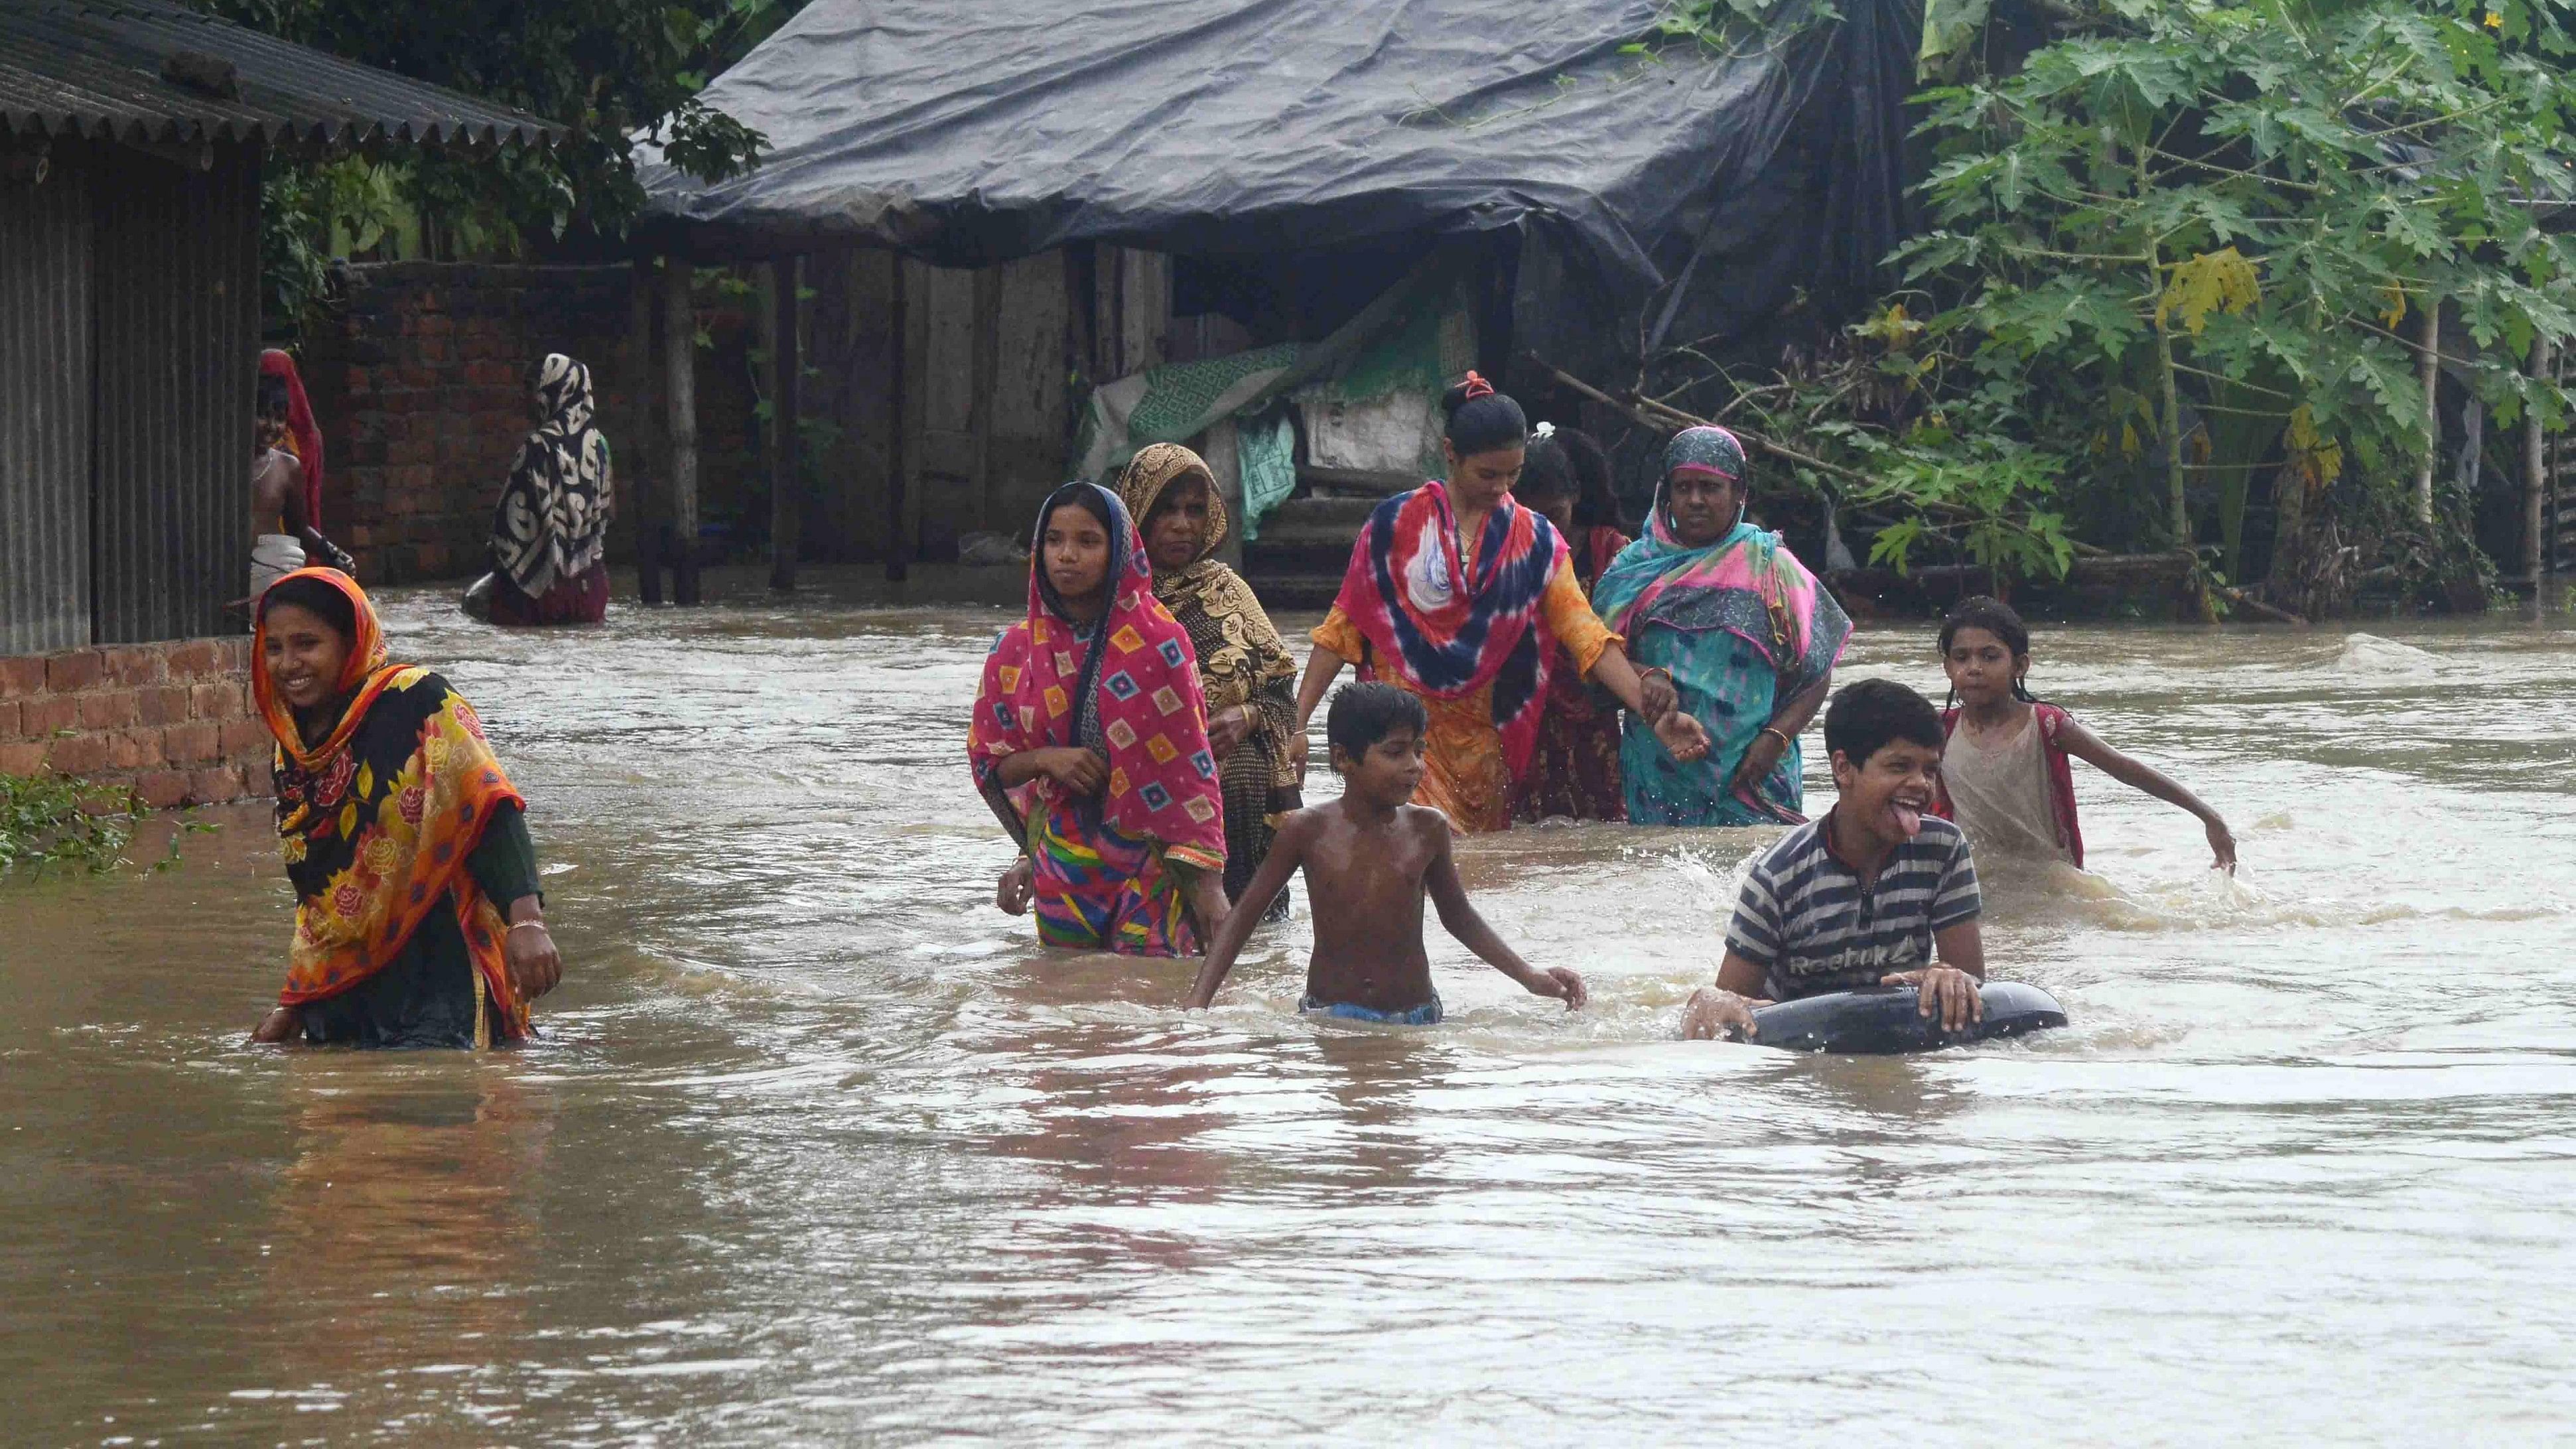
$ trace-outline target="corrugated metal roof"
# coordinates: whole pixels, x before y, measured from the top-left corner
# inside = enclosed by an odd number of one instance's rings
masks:
[[[566,128],[533,115],[320,52],[157,0],[0,0],[0,132],[97,137],[129,143],[181,144],[255,139],[345,145],[386,140],[419,144],[542,145],[558,140]],[[165,66],[179,54],[231,65],[232,95],[165,79]]]

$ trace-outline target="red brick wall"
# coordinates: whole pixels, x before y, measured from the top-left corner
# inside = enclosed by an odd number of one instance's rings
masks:
[[[27,776],[48,772],[131,786],[153,807],[219,803],[269,794],[270,733],[253,712],[248,692],[249,639],[210,638],[75,650],[49,655],[0,658],[0,774]]]
[[[600,396],[599,421],[617,458],[617,521],[610,547],[623,558],[633,514],[631,488],[644,454],[627,372],[630,274],[626,268],[404,262],[349,266],[339,301],[327,319],[308,333],[298,361],[326,443],[323,531],[358,557],[360,577],[369,585],[471,577],[489,567],[486,544],[499,491],[531,427],[530,376],[546,352],[561,351],[589,365]]]

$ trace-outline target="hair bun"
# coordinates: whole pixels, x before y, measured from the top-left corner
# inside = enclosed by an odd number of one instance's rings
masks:
[[[1446,438],[1461,456],[1500,448],[1525,446],[1528,428],[1524,412],[1513,398],[1499,392],[1476,372],[1470,370],[1460,382],[1447,389],[1442,401]]]

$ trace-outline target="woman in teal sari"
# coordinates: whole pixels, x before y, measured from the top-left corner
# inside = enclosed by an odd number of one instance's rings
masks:
[[[1850,636],[1850,619],[1818,581],[1773,534],[1743,522],[1749,476],[1745,452],[1735,436],[1721,427],[1694,427],[1670,441],[1646,536],[1627,547],[1603,571],[1591,599],[1598,616],[1624,637],[1641,673],[1665,672],[1678,691],[1682,710],[1704,724],[1714,746],[1699,760],[1677,761],[1631,716],[1623,731],[1621,761],[1630,823],[1727,827],[1801,820],[1803,762],[1796,738],[1826,699],[1833,668]]]

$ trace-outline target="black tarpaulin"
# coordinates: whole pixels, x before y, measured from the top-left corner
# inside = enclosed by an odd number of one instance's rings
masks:
[[[1902,209],[1899,155],[1921,9],[1915,0],[1844,0],[1842,18],[1719,55],[1685,42],[1640,56],[1665,0],[1092,0],[819,0],[707,88],[706,101],[767,135],[773,151],[753,173],[705,186],[647,159],[648,241],[707,256],[874,242],[944,265],[985,265],[1077,241],[1114,242],[1188,255],[1262,255],[1517,230],[1525,261],[1563,297],[1555,318],[1531,316],[1527,276],[1515,310],[1537,333],[1614,330],[1611,318],[1571,315],[1615,305],[1631,351],[1646,331],[1688,329],[1790,287],[1857,279],[1897,238]],[[1693,300],[1676,305],[1671,284],[1688,276]]]

